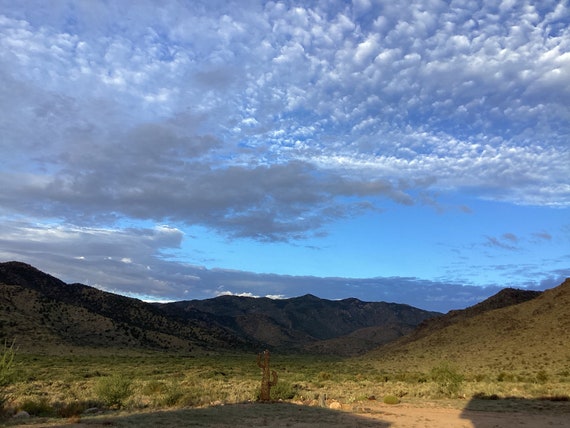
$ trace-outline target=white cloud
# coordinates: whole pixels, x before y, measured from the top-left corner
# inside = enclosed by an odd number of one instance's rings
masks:
[[[243,292],[237,293],[229,291],[220,291],[216,293],[216,296],[230,296],[247,297],[258,298],[263,297],[268,298],[274,300],[279,300],[287,298],[285,295],[268,295],[262,296],[256,295],[250,292]]]

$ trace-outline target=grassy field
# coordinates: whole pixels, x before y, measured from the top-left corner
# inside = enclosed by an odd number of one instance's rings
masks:
[[[23,409],[36,418],[71,418],[81,416],[87,409],[110,410],[128,412],[169,411],[173,416],[177,410],[235,404],[243,405],[256,401],[261,378],[255,355],[249,354],[188,357],[157,354],[129,354],[124,352],[117,355],[84,355],[50,356],[17,355],[13,381],[4,389],[6,414],[12,414]],[[372,400],[379,401],[412,402],[449,399],[458,406],[465,405],[466,400],[476,397],[490,402],[511,397],[532,399],[541,398],[551,402],[567,402],[570,394],[570,374],[566,372],[554,373],[468,373],[444,362],[411,370],[386,365],[381,360],[332,358],[311,356],[291,356],[274,354],[271,358],[271,368],[279,374],[278,385],[272,389],[272,399],[318,407],[326,396],[326,404],[336,401],[355,408]],[[15,424],[8,417],[4,417],[5,424]]]

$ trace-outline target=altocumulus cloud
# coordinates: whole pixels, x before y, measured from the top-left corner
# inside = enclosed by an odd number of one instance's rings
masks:
[[[0,107],[1,151],[6,155],[0,167],[0,214],[5,219],[3,244],[13,246],[8,255],[52,254],[54,273],[71,257],[84,265],[108,256],[109,277],[96,280],[108,286],[143,274],[157,282],[145,294],[174,295],[176,286],[169,272],[184,265],[167,261],[161,250],[179,247],[185,226],[200,225],[232,238],[250,238],[260,241],[293,241],[326,233],[329,223],[381,208],[385,201],[412,206],[444,192],[466,192],[475,197],[526,205],[569,207],[570,201],[568,134],[570,129],[570,50],[569,9],[566,2],[409,2],[405,3],[327,1],[308,6],[303,2],[152,2],[5,1],[0,1]],[[120,228],[125,219],[176,225],[169,228]],[[489,238],[488,245],[511,247],[518,243],[507,237]],[[198,288],[195,278],[187,286]],[[213,294],[219,286],[207,285]]]

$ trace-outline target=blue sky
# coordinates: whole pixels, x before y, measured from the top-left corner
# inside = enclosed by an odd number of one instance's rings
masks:
[[[411,1],[403,3],[364,0],[308,2],[222,1],[0,1],[0,147],[0,260],[21,260],[70,282],[81,282],[111,291],[152,300],[183,300],[229,294],[288,297],[309,293],[332,299],[355,297],[365,300],[386,300],[442,311],[470,306],[506,287],[544,289],[557,285],[570,275],[570,7],[567,1]]]

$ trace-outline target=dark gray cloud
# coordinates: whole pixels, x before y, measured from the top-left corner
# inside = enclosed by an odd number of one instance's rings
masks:
[[[0,258],[4,261],[15,259],[35,264],[39,268],[68,282],[80,282],[110,291],[152,300],[180,300],[208,298],[223,294],[236,294],[258,296],[291,297],[312,293],[324,298],[335,299],[353,297],[367,300],[403,303],[430,310],[447,311],[472,305],[498,291],[499,287],[460,286],[454,283],[420,280],[416,278],[374,278],[370,279],[326,278],[260,274],[225,269],[208,269],[179,262],[165,260],[162,253],[179,247],[182,236],[180,231],[166,227],[151,229],[128,229],[121,231],[87,228],[49,228],[20,223],[2,225],[0,244]]]
[[[194,160],[175,159],[162,165],[158,157],[133,162],[124,154],[114,157],[114,153],[109,154],[103,169],[94,169],[101,160],[102,152],[89,157],[91,168],[84,166],[77,170],[69,168],[51,178],[6,173],[2,176],[8,184],[3,190],[1,198],[12,206],[21,200],[29,215],[61,218],[77,224],[99,223],[103,219],[112,220],[114,215],[159,221],[172,221],[190,224],[199,224],[226,232],[231,236],[276,240],[302,237],[308,232],[317,232],[328,222],[356,214],[370,207],[362,200],[348,204],[340,199],[361,196],[388,198],[404,204],[412,204],[412,198],[401,189],[384,180],[361,181],[331,173],[320,173],[313,165],[298,161],[286,163],[251,167],[245,166],[217,167]]]

